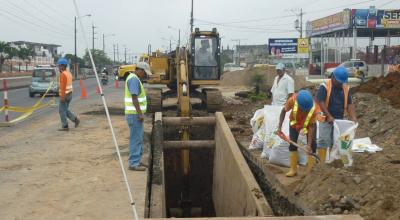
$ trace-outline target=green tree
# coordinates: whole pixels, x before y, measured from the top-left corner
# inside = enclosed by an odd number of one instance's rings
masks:
[[[81,68],[85,67],[85,63],[84,59],[81,58],[77,56],[76,61],[77,62],[79,67]],[[72,54],[66,54],[65,57],[67,60],[71,60],[74,64],[75,56]]]
[[[3,65],[7,57],[7,50],[8,52],[10,45],[9,47],[9,43],[1,41],[0,42],[0,72],[4,71],[3,70]]]
[[[9,47],[7,48],[6,49],[6,55],[7,53],[6,59],[9,60],[10,60],[11,70],[12,73],[13,67],[12,59],[17,56],[18,56],[18,49],[13,47]]]
[[[92,50],[91,50],[94,62],[95,62],[96,67],[100,68],[105,66],[108,65],[112,64],[112,61],[107,56],[104,52],[105,51],[95,49],[94,51]],[[90,66],[91,68],[91,62],[88,51],[87,50],[83,58],[85,65],[89,67]]]
[[[224,65],[227,63],[232,63],[233,61],[230,56],[227,56],[229,55],[225,53],[221,53],[220,62],[220,67],[223,72]]]
[[[35,55],[35,53],[32,49],[28,48],[20,48],[18,52],[18,57],[24,61],[25,63],[25,68],[26,66],[25,70],[27,70],[27,65],[30,64],[30,63],[32,59]]]

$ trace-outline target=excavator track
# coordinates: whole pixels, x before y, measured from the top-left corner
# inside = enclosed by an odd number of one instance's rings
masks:
[[[160,89],[149,89],[147,92],[147,112],[153,113],[162,111],[162,90]]]
[[[223,100],[221,92],[217,89],[203,89],[202,92],[204,95],[203,106],[204,104],[208,112],[215,112],[220,110],[222,106],[223,102]]]

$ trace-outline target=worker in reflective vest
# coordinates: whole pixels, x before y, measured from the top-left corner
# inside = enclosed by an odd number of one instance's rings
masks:
[[[315,152],[317,147],[315,138],[316,128],[316,122],[318,115],[320,111],[318,106],[314,100],[311,93],[306,90],[300,90],[298,93],[293,95],[286,103],[280,114],[280,119],[278,127],[278,131],[281,131],[284,120],[287,112],[291,111],[290,117],[289,135],[291,141],[296,142],[298,141],[298,138],[301,131],[307,136],[307,148],[309,152]],[[292,177],[297,174],[298,156],[297,151],[297,147],[291,144],[289,147],[290,155],[290,169],[288,173],[286,173],[286,177]],[[307,173],[311,172],[315,162],[313,157],[310,155],[308,155],[307,168]]]
[[[125,86],[125,99],[124,97],[126,119],[130,130],[129,153],[129,157],[128,161],[130,170],[141,171],[145,171],[146,169],[145,165],[141,161],[142,154],[143,132],[143,128],[144,114],[147,108],[147,100],[145,90],[140,79],[144,78],[146,76],[152,75],[150,68],[148,64],[144,62],[139,62],[136,66],[135,73],[130,73],[126,79]]]
[[[317,95],[317,100],[320,107],[323,113],[323,116],[319,125],[319,136],[317,144],[318,150],[318,154],[321,160],[325,162],[326,158],[326,154],[327,148],[333,146],[333,123],[335,119],[343,119],[346,112],[347,112],[350,120],[357,122],[357,120],[352,102],[352,96],[349,87],[346,83],[348,82],[348,72],[346,68],[342,67],[337,67],[333,72],[331,79],[321,85],[318,90]]]
[[[72,74],[67,70],[68,62],[65,58],[60,58],[57,63],[60,72],[59,81],[59,95],[60,99],[59,104],[59,112],[61,120],[62,125],[61,129],[58,130],[63,131],[67,131],[69,130],[67,118],[71,120],[71,121],[75,123],[75,127],[78,127],[80,121],[76,115],[72,112],[69,109],[69,105],[72,99],[72,93],[73,89],[72,82]]]

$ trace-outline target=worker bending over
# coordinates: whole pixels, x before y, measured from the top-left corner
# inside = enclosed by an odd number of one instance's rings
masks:
[[[311,93],[306,90],[300,90],[298,93],[293,95],[287,102],[282,110],[280,115],[280,119],[278,128],[278,132],[281,132],[283,122],[285,118],[287,112],[292,111],[289,117],[290,118],[289,135],[291,141],[297,142],[301,129],[303,133],[307,135],[307,148],[309,152],[315,153],[317,147],[315,138],[316,128],[316,122],[318,115],[320,111],[318,106],[314,100]],[[291,144],[290,144],[289,148],[290,154],[290,169],[286,176],[291,177],[295,176],[297,173],[298,158],[297,147]],[[307,166],[307,174],[311,171],[314,164],[315,160],[311,155],[308,155]]]
[[[292,78],[288,75],[285,72],[285,67],[283,63],[279,63],[276,65],[276,69],[277,75],[274,80],[273,85],[271,89],[272,97],[272,105],[276,105],[283,106],[291,95],[294,93],[294,82]]]
[[[323,119],[319,126],[319,136],[317,145],[318,147],[318,154],[321,160],[325,162],[326,158],[326,154],[327,148],[333,146],[333,124],[335,119],[344,119],[344,113],[347,112],[351,121],[357,122],[357,120],[352,102],[352,97],[349,86],[346,84],[348,81],[348,73],[345,67],[338,67],[333,71],[332,78],[325,83],[321,84],[317,93],[317,97],[318,103],[323,113]]]

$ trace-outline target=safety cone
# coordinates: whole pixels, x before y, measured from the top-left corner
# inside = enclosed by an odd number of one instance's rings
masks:
[[[100,94],[100,89],[98,85],[96,88],[96,94]]]
[[[115,81],[115,88],[119,88],[119,82],[117,78]]]
[[[80,99],[86,99],[87,98],[86,89],[82,79],[80,79],[80,84],[79,82],[81,89],[81,95]]]

